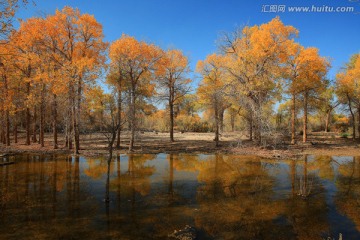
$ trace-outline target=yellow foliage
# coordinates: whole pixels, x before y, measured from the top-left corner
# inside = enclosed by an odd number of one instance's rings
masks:
[[[340,99],[343,102],[347,102],[349,98],[353,101],[360,102],[360,94],[359,96],[360,90],[360,57],[357,57],[352,67],[348,68],[343,72],[338,73],[336,77],[337,79],[337,94]]]

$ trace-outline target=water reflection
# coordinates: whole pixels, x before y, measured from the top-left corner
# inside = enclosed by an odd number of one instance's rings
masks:
[[[360,157],[352,157],[352,159],[344,163],[339,164],[338,169],[339,175],[336,184],[338,190],[335,196],[335,200],[338,210],[352,220],[356,225],[357,231],[360,231],[360,169]]]
[[[198,200],[200,207],[200,211],[196,216],[196,225],[203,227],[213,238],[228,239],[272,239],[278,235],[273,233],[276,224],[273,220],[284,211],[284,202],[272,199],[274,192],[275,176],[270,175],[269,171],[273,166],[269,163],[263,162],[256,158],[247,158],[223,156],[218,154],[208,158],[198,166],[199,171],[198,180],[206,184],[199,188],[198,193]]]
[[[320,235],[325,239],[332,235],[329,231],[328,212],[328,206],[326,202],[326,192],[324,188],[324,184],[321,182],[320,173],[316,164],[319,159],[310,159],[307,155],[301,160],[296,162],[291,160],[291,166],[292,194],[290,198],[286,199],[287,203],[285,214],[286,218],[292,229],[294,235],[299,239],[318,239]]]
[[[329,237],[336,238],[341,233],[344,239],[360,239],[360,157],[347,157],[304,156],[302,160],[275,161],[250,157],[216,154],[212,155],[166,154],[153,155],[147,154],[116,155],[110,162],[107,158],[88,158],[59,155],[20,155],[13,157],[17,164],[0,167],[0,239],[164,239],[176,229],[181,229],[188,225],[194,226],[199,232],[199,239],[325,239]]]

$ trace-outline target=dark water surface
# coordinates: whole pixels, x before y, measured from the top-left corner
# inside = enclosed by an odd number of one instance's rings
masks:
[[[167,239],[168,235],[188,225],[195,227],[198,232],[198,239],[339,239],[340,234],[343,240],[360,239],[360,157],[319,157],[309,156],[297,161],[289,160],[264,160],[259,158],[227,155],[160,154],[156,155],[141,154],[143,155],[122,155],[114,158],[108,167],[106,159],[77,157],[61,155],[19,155],[9,157],[17,163],[0,167],[0,239]]]

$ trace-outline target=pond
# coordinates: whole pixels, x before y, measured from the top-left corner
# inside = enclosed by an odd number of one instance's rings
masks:
[[[340,239],[360,239],[360,157],[305,156],[299,160],[266,160],[255,157],[214,154],[210,155],[176,154],[138,155],[116,155],[108,167],[106,158],[77,157],[62,155],[18,155],[9,157],[16,164],[0,166],[0,239],[168,239],[168,235],[188,225],[196,229],[198,239]]]

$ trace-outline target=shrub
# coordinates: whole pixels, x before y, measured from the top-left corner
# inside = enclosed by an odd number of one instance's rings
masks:
[[[349,134],[345,132],[346,133],[343,133],[341,134],[341,138],[348,138]]]

